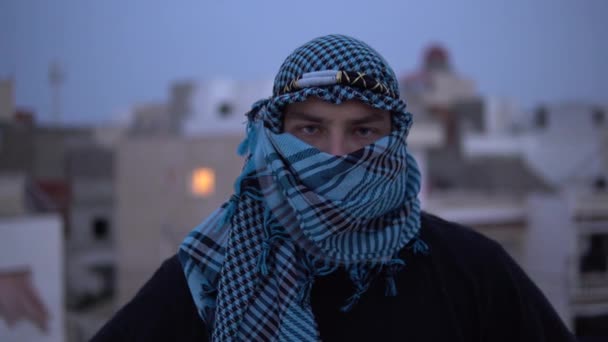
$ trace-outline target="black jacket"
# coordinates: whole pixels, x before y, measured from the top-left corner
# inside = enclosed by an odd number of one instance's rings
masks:
[[[386,298],[384,279],[377,279],[350,312],[344,313],[339,310],[353,291],[353,286],[345,272],[339,271],[316,280],[311,294],[311,303],[323,341],[509,341],[568,341],[575,340],[540,291],[499,245],[468,228],[444,221],[428,214],[423,214],[421,236],[431,249],[428,255],[415,255],[407,248],[401,253],[407,265],[397,276],[398,296]],[[98,332],[92,341],[208,341],[208,330],[198,315],[178,259],[174,256],[166,261],[130,302],[125,306]]]

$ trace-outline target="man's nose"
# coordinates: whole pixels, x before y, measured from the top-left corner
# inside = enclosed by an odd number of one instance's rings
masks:
[[[348,146],[348,142],[345,135],[340,132],[335,132],[330,134],[328,141],[327,150],[326,152],[337,156],[341,156],[350,153]]]

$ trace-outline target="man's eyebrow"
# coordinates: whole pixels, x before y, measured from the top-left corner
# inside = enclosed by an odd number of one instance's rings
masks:
[[[323,119],[322,117],[315,116],[304,112],[297,112],[289,111],[284,115],[289,115],[291,119],[303,120],[315,122],[320,123],[324,120]]]
[[[356,124],[361,124],[379,122],[384,121],[386,113],[382,112],[371,112],[371,113],[362,118],[354,120],[353,123]]]

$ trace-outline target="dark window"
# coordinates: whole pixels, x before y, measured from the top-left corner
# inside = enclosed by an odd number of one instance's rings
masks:
[[[591,337],[587,340],[592,341],[601,341],[605,339],[598,337],[603,336],[608,336],[608,313],[597,314],[599,315],[587,316],[575,316],[575,335],[580,336]],[[589,336],[595,336],[599,338],[597,339]],[[581,338],[580,341],[587,341]]]
[[[599,177],[598,177],[594,180],[593,185],[594,190],[601,192],[606,191],[607,187],[607,182],[605,177],[601,176]]]
[[[232,115],[233,111],[233,107],[230,103],[226,102],[224,102],[219,105],[218,110],[220,117],[225,118],[226,118]]]
[[[534,123],[535,127],[540,128],[546,128],[548,123],[548,110],[543,106],[539,107],[535,110],[534,120]]]
[[[94,237],[96,241],[104,241],[108,239],[109,235],[109,223],[107,219],[99,217],[95,217],[97,218],[94,218],[92,223],[93,237]]]
[[[580,271],[584,273],[593,272],[606,272],[608,269],[608,234],[592,234],[589,239],[589,246],[586,252],[582,256],[580,262]]]
[[[594,125],[600,126],[604,124],[605,120],[605,111],[599,108],[596,109],[592,111],[592,118]]]

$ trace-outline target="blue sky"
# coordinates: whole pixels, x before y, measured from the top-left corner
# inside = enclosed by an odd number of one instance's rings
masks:
[[[170,83],[175,80],[226,77],[251,80],[272,78],[284,58],[297,46],[317,36],[332,33],[343,33],[363,39],[383,54],[399,75],[419,67],[421,50],[431,42],[441,42],[449,49],[456,70],[476,80],[480,93],[509,97],[528,108],[540,102],[581,101],[608,103],[608,28],[608,0],[432,1],[383,0],[367,1],[285,1],[273,0],[175,1],[117,0],[95,1],[65,0],[0,0],[0,78],[12,77],[16,81],[16,104],[35,110],[42,121],[50,120],[51,98],[47,75],[49,63],[55,60],[62,64],[67,77],[61,95],[64,121],[76,123],[97,123],[107,121],[113,113],[137,103],[164,100]]]

